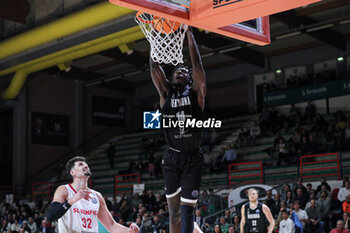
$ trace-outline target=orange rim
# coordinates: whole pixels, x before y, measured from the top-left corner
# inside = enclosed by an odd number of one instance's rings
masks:
[[[148,24],[152,24],[153,20],[152,21],[150,20],[145,20],[141,17],[139,16],[144,13],[142,12],[138,12],[137,11],[136,16],[138,19],[139,20],[144,23]]]

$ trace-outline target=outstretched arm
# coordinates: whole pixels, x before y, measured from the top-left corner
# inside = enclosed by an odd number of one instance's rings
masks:
[[[149,59],[151,78],[152,76],[152,80],[155,86],[156,87],[160,97],[160,107],[162,107],[164,105],[165,101],[169,88],[169,83],[166,79],[166,76],[163,69],[162,68],[159,64],[159,63],[153,61],[153,60],[150,55],[150,57]]]
[[[113,233],[137,233],[139,229],[138,229],[137,225],[133,224],[128,228],[119,224],[115,222],[111,214],[108,210],[104,199],[102,196],[103,195],[97,194],[100,204],[98,215],[98,219],[107,230],[108,232]]]
[[[273,217],[269,208],[264,204],[263,207],[263,211],[267,219],[270,224],[268,228],[268,232],[271,233],[273,232],[275,225],[275,221]]]
[[[206,81],[205,72],[202,63],[200,55],[196,41],[192,32],[192,29],[189,25],[189,28],[186,33],[187,35],[189,50],[191,59],[192,67],[192,74],[194,83],[193,86],[195,91],[197,91],[198,97],[198,101],[201,108],[204,109],[204,99],[206,95],[207,90],[206,89]]]
[[[240,229],[240,233],[244,233],[244,228],[246,220],[245,217],[245,207],[246,206],[242,205],[241,210],[241,214]]]

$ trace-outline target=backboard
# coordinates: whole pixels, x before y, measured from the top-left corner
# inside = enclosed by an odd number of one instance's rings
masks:
[[[110,0],[111,3],[138,11],[162,17],[199,28],[241,40],[260,45],[265,45],[270,43],[269,15],[317,2],[321,0]]]

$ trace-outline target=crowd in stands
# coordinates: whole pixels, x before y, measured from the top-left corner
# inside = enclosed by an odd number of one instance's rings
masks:
[[[305,185],[300,177],[295,183],[283,185],[280,189],[267,191],[263,203],[269,207],[275,220],[275,227],[274,232],[286,233],[303,232],[301,231],[310,233],[315,232],[319,233],[326,232],[347,232],[350,228],[350,182],[348,177],[344,177],[343,182],[341,187],[331,188],[326,179],[323,177],[315,190],[310,182]],[[165,195],[161,194],[155,194],[151,191],[144,191],[141,195],[128,192],[124,192],[112,199],[105,198],[107,206],[113,217],[119,223],[126,226],[134,221],[141,229],[140,233],[156,232],[161,233],[165,233],[169,232],[169,217],[167,211],[168,209]],[[12,204],[7,204],[4,199],[0,206],[1,221],[0,228],[0,233],[37,233],[57,233],[57,222],[50,223],[46,220],[45,215],[48,205],[39,200],[34,203],[30,204],[19,201]],[[209,192],[203,191],[199,198],[194,216],[194,220],[205,232],[240,233],[240,207],[227,209],[219,214],[212,217],[207,217],[205,223],[203,218],[227,207],[227,203],[226,199],[214,193],[213,189],[209,189]]]
[[[212,146],[204,146],[204,165],[207,171],[220,171],[225,170],[227,164],[236,161],[239,154],[239,149],[257,145],[257,139],[265,137],[275,136],[272,145],[263,150],[265,152],[270,155],[272,160],[276,160],[277,165],[285,164],[296,164],[300,156],[328,152],[350,150],[350,117],[347,117],[341,110],[334,113],[331,119],[326,120],[321,114],[317,113],[316,109],[312,102],[309,100],[303,112],[292,103],[287,116],[274,107],[264,108],[260,114],[257,121],[243,123],[232,135],[235,135],[235,140],[228,142],[225,146],[221,146],[217,152],[213,154]],[[211,145],[206,143],[203,145]]]
[[[48,204],[46,204],[41,199],[37,199],[35,202],[30,204],[23,201],[18,201],[11,204],[7,203],[5,197],[0,204],[0,220],[1,218],[0,227],[0,232],[3,233],[54,233],[58,232],[57,223],[49,223],[46,218],[45,215]]]
[[[335,70],[328,70],[316,74],[313,76],[308,74],[306,75],[291,75],[288,77],[286,77],[285,81],[276,81],[264,82],[258,85],[257,84],[257,89],[259,89],[265,92],[279,90],[296,88],[309,85],[333,81],[338,79],[342,79],[346,77],[344,74],[337,74]]]
[[[300,155],[305,155],[316,154],[326,152],[343,151],[350,148],[350,117],[346,117],[344,113],[340,111],[333,114],[333,119],[326,121],[322,115],[316,112],[314,105],[309,101],[305,109],[304,114],[292,104],[288,116],[286,116],[274,108],[264,109],[260,115],[259,119],[261,129],[263,133],[270,132],[275,134],[275,138],[272,146],[265,150],[271,157],[281,159],[277,164],[281,164],[281,160],[285,159],[284,161],[288,163],[292,163],[297,161]],[[307,124],[312,127],[306,128]],[[284,136],[281,134],[284,129]]]

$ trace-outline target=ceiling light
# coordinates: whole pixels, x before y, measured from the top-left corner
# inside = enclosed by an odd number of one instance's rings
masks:
[[[344,57],[338,57],[337,60],[339,62],[343,62],[344,61]]]
[[[120,76],[116,76],[114,77],[108,78],[103,81],[108,82],[119,79],[122,77]]]
[[[294,36],[301,34],[301,32],[299,31],[295,32],[294,32],[278,36],[275,37],[276,40],[278,40]]]
[[[234,47],[225,49],[219,51],[220,54],[232,51],[238,50],[242,48],[242,46],[238,46]]]
[[[99,84],[103,82],[101,81],[95,81],[97,82],[93,82],[85,84],[85,86],[89,87],[90,86],[98,85]]]
[[[320,30],[328,28],[333,27],[334,24],[328,24],[324,25],[312,28],[306,30],[307,32],[311,32]]]

